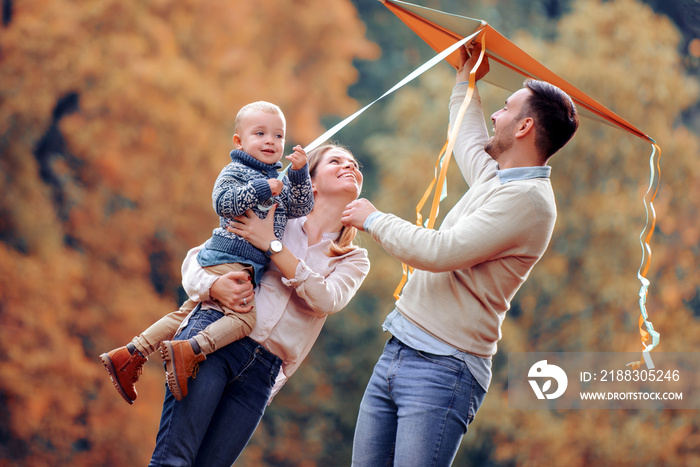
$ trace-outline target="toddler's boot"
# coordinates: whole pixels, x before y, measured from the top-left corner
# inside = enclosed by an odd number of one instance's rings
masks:
[[[143,366],[147,360],[134,346],[132,350],[124,346],[103,354],[99,356],[104,367],[110,376],[114,386],[122,397],[127,403],[132,404],[137,397],[137,393],[135,385],[143,371]]]
[[[166,381],[170,390],[175,398],[179,401],[183,399],[188,394],[187,383],[189,377],[195,377],[199,367],[199,363],[205,360],[206,356],[201,352],[196,354],[188,340],[178,340],[176,341],[163,341],[161,349],[161,354],[166,366]]]

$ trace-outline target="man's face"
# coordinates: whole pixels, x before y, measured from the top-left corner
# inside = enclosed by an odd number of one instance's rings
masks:
[[[515,139],[515,134],[517,130],[525,108],[530,91],[524,88],[514,93],[507,99],[503,108],[495,112],[491,117],[493,124],[493,130],[494,134],[484,146],[485,151],[496,161],[502,153],[508,150],[513,146]]]

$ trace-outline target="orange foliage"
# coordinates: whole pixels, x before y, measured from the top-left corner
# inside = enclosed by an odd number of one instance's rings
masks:
[[[211,206],[211,188],[220,169],[228,162],[233,120],[240,106],[260,98],[280,104],[288,118],[288,142],[308,143],[322,131],[319,121],[322,115],[351,113],[358,105],[345,92],[358,77],[351,60],[377,58],[378,48],[364,38],[364,27],[349,1],[280,2],[272,0],[252,2],[213,2],[159,0],[152,2],[37,0],[11,3],[11,19],[0,35],[2,71],[0,78],[0,146],[2,150],[0,200],[0,304],[0,395],[7,417],[0,457],[25,465],[144,465],[154,444],[163,386],[158,364],[149,364],[136,406],[129,408],[114,391],[96,356],[122,344],[178,304],[179,265],[187,249],[207,239],[217,222]]]

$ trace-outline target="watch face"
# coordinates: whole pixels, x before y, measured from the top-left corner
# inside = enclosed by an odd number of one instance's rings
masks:
[[[270,243],[270,249],[273,253],[277,253],[281,252],[283,247],[282,243],[278,240],[275,240]]]

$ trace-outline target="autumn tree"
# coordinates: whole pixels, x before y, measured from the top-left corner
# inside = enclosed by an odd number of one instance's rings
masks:
[[[140,4],[107,0],[81,2],[36,0],[4,3],[0,85],[0,171],[2,178],[0,201],[0,342],[0,409],[3,416],[0,458],[22,465],[144,465],[153,447],[163,393],[162,370],[156,361],[147,366],[137,403],[129,408],[115,393],[96,355],[125,343],[154,320],[177,307],[183,297],[179,291],[179,265],[188,249],[206,240],[217,223],[211,205],[211,188],[220,169],[228,162],[233,120],[239,107],[258,98],[279,103],[288,117],[288,142],[308,143],[321,132],[321,115],[346,115],[358,106],[345,90],[358,78],[352,60],[377,58],[378,48],[364,38],[364,29],[350,1],[328,2],[209,2],[161,0]]]

